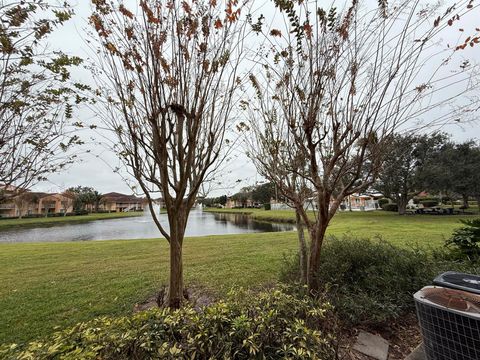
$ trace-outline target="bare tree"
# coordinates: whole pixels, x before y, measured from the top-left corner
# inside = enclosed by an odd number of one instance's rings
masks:
[[[252,129],[256,136],[250,137],[250,132],[247,131],[248,136],[247,141],[249,145],[249,154],[260,174],[272,182],[277,185],[277,191],[287,200],[287,205],[295,210],[297,232],[299,244],[299,252],[300,282],[307,283],[308,261],[308,248],[304,232],[304,221],[302,218],[302,212],[307,208],[312,206],[313,191],[302,174],[307,170],[306,158],[292,151],[289,144],[288,126],[282,122],[278,124],[278,114],[274,108],[271,114],[275,120],[271,122],[271,115],[260,125],[257,121],[258,117],[258,109],[251,109],[250,118],[255,120],[254,125]],[[251,81],[256,82],[253,76]],[[259,88],[260,84],[255,85]]]
[[[75,195],[67,191],[66,191],[59,194],[61,200],[60,200],[63,210],[64,210],[63,214],[64,218],[67,214],[69,208],[72,207],[73,207],[75,196]]]
[[[101,82],[98,94],[102,96],[105,107],[104,118],[106,124],[116,135],[116,149],[145,194],[154,220],[160,232],[170,244],[170,273],[168,303],[170,307],[179,308],[183,300],[183,271],[182,248],[188,216],[203,182],[214,172],[222,158],[222,147],[225,143],[226,129],[234,107],[234,92],[240,86],[239,71],[245,27],[239,20],[242,7],[237,5],[238,1],[228,1],[221,5],[214,1],[161,2],[152,0],[141,1],[136,15],[119,2],[115,5],[102,1],[92,1],[96,9],[90,19],[99,40],[99,71],[97,78]],[[169,228],[161,224],[154,210],[154,195],[163,199],[167,211]]]
[[[249,142],[249,152],[261,173],[268,179],[274,182],[294,206],[307,228],[310,240],[308,261],[307,284],[313,294],[319,285],[318,273],[321,251],[328,225],[342,202],[347,196],[364,190],[374,182],[381,167],[384,150],[392,133],[404,129],[429,111],[449,102],[473,88],[474,84],[465,70],[471,67],[466,62],[455,72],[441,71],[449,64],[453,67],[455,48],[439,52],[434,41],[441,32],[463,14],[476,8],[466,1],[449,8],[440,16],[434,15],[439,8],[421,8],[418,1],[401,1],[387,7],[387,2],[381,1],[379,8],[369,10],[358,1],[352,0],[342,12],[334,7],[324,10],[315,2],[299,2],[284,0],[274,0],[285,20],[283,28],[265,28],[262,17],[251,27],[266,38],[266,44],[262,44],[263,56],[259,61],[262,70],[250,76],[256,95],[243,105],[249,108],[250,124],[244,124],[248,134],[255,133],[254,140]],[[308,204],[298,192],[302,187],[291,186],[293,175],[311,191],[313,216],[309,216]],[[454,94],[441,97],[442,90],[452,85],[456,86]],[[451,113],[442,116],[442,121],[454,118]]]
[[[72,113],[74,106],[84,100],[76,91],[86,89],[82,84],[70,84],[70,67],[80,65],[81,59],[77,57],[71,57],[59,52],[49,51],[45,44],[53,30],[70,19],[73,13],[67,4],[60,6],[53,6],[43,0],[28,0],[24,1],[0,1],[0,100],[0,183],[5,190],[15,186],[21,189],[26,189],[50,174],[63,168],[74,160],[76,156],[68,153],[69,148],[82,142],[73,131],[75,127]],[[0,199],[18,193],[18,191],[0,193]]]
[[[19,191],[19,195],[13,196],[13,201],[18,212],[18,216],[20,219],[25,215],[26,215],[29,209],[32,205],[35,206],[37,205],[39,198],[37,194],[26,191]]]

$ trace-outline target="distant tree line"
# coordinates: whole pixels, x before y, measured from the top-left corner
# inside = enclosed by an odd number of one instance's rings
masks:
[[[437,133],[430,135],[393,135],[386,153],[384,163],[375,187],[398,206],[398,211],[401,215],[405,213],[409,202],[423,192],[435,195],[441,202],[453,204],[454,200],[461,199],[463,208],[469,208],[469,199],[476,199],[480,207],[480,146],[478,142],[471,140],[461,143],[456,143],[451,140],[448,135],[441,133]]]
[[[275,197],[275,187],[273,183],[267,182],[268,183],[243,187],[240,191],[231,196],[231,199],[239,203],[241,207],[247,207],[248,202],[256,203],[261,205],[270,203],[271,199]],[[225,206],[228,199],[227,195],[223,195],[219,197],[206,198],[200,201],[206,207]]]
[[[208,207],[212,207],[225,206],[226,203],[228,198],[227,197],[226,195],[221,195],[223,196],[215,197],[205,198],[199,201],[202,205]]]

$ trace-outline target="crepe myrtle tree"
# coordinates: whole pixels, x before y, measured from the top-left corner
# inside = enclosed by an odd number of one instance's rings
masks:
[[[201,0],[180,2],[148,0],[140,1],[137,9],[129,9],[121,2],[95,0],[90,22],[97,36],[99,56],[97,70],[99,104],[104,105],[101,115],[106,125],[116,136],[116,150],[145,194],[154,220],[159,230],[170,246],[170,274],[168,292],[168,305],[173,308],[180,307],[184,298],[182,247],[188,217],[203,182],[211,178],[224,156],[227,128],[235,107],[234,93],[241,84],[239,69],[243,51],[243,41],[247,27],[240,19],[241,11],[245,4],[234,0],[223,2]],[[169,227],[161,224],[154,210],[155,198],[162,197],[166,208]]]
[[[22,1],[0,1],[0,183],[3,190],[10,190],[15,185],[16,191],[0,191],[0,199],[19,195],[29,187],[44,179],[51,173],[61,170],[75,159],[76,155],[68,152],[70,148],[81,143],[79,136],[75,133],[76,127],[82,125],[72,117],[74,107],[86,99],[79,94],[87,87],[78,83],[72,83],[70,76],[71,68],[80,65],[83,60],[48,48],[48,40],[50,35],[72,17],[73,11],[66,2],[58,5],[42,0],[26,0]]]
[[[256,19],[250,18],[251,28],[263,38],[257,61],[260,66],[249,75],[254,91],[242,104],[248,115],[249,121],[238,125],[245,132],[249,154],[264,177],[275,183],[298,213],[308,232],[309,238],[306,276],[304,280],[313,295],[319,288],[318,272],[322,247],[328,225],[342,202],[347,196],[364,190],[374,183],[380,169],[388,140],[395,131],[408,128],[411,123],[427,112],[449,102],[474,88],[468,63],[459,68],[455,64],[455,47],[439,50],[434,43],[439,35],[466,12],[478,10],[467,2],[462,2],[438,15],[439,8],[430,7],[422,8],[418,1],[401,1],[388,5],[386,1],[380,1],[378,8],[370,9],[361,2],[354,0],[347,2],[343,11],[333,7],[324,10],[318,2],[274,0],[284,20],[275,22],[262,16]],[[442,90],[456,83],[454,91],[442,97]],[[442,121],[448,121],[453,114],[441,115]],[[306,211],[310,208],[315,213],[312,218]],[[451,71],[442,71],[447,65]]]
[[[312,208],[314,191],[304,176],[300,175],[307,170],[307,158],[290,150],[288,144],[290,140],[288,126],[282,122],[278,123],[276,109],[272,109],[273,122],[267,119],[261,124],[256,122],[258,118],[252,113],[252,119],[256,119],[252,129],[255,134],[253,138],[248,130],[247,133],[248,155],[253,161],[260,174],[275,185],[280,196],[287,205],[295,210],[295,215],[299,249],[299,273],[301,282],[306,284],[308,269],[308,245],[305,237],[304,224],[302,217],[307,208]],[[250,140],[261,139],[260,146]],[[240,130],[245,130],[245,125],[240,125]],[[259,112],[255,108],[255,113]]]

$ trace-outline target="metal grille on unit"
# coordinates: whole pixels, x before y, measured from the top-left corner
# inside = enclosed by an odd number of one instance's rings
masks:
[[[414,296],[419,321],[424,341],[425,352],[428,360],[480,360],[480,295],[474,294],[460,290],[440,287],[427,286],[417,292]]]

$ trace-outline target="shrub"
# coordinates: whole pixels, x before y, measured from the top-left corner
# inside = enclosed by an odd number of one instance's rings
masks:
[[[425,201],[433,201],[438,203],[440,202],[440,198],[438,197],[428,196],[425,196],[421,197],[414,197],[413,200],[414,204],[419,204]]]
[[[390,200],[386,198],[382,198],[378,200],[378,203],[381,208],[383,208],[383,205],[387,204],[391,201]]]
[[[86,210],[77,210],[76,212],[75,210],[75,215],[88,215],[89,212]]]
[[[269,203],[265,203],[264,205],[264,209],[267,211],[271,210],[271,204]]]
[[[41,218],[45,217],[45,214],[27,214],[29,215],[25,215],[23,216],[24,220],[26,218]]]
[[[446,241],[446,246],[454,249],[454,253],[458,253],[459,257],[466,257],[471,260],[478,260],[480,257],[480,219],[476,219],[472,220],[460,220],[465,226],[454,231],[451,238]]]
[[[372,240],[347,237],[340,239],[329,237],[322,251],[319,277],[321,281],[320,288],[326,299],[331,302],[338,316],[347,325],[380,325],[391,319],[395,319],[414,309],[414,303],[412,295],[421,288],[432,283],[433,278],[442,272],[449,270],[471,271],[475,273],[478,269],[472,268],[470,264],[456,262],[450,259],[448,252],[440,251],[433,252],[415,248],[407,249],[396,247],[380,239]],[[286,259],[280,275],[281,281],[291,283],[298,279],[298,258],[291,257]]]
[[[452,198],[448,196],[442,196],[441,199],[441,203],[445,205],[450,204],[452,200]]]
[[[394,203],[387,203],[382,206],[382,209],[385,211],[397,212],[398,210],[398,205]]]
[[[436,206],[439,204],[438,201],[432,200],[424,200],[426,201],[422,201],[419,203],[423,205],[423,207],[428,208]]]
[[[232,292],[227,299],[205,308],[200,312],[188,307],[175,311],[164,309],[149,310],[129,317],[111,318],[101,318],[85,323],[79,324],[70,329],[56,333],[44,342],[32,342],[25,350],[18,350],[11,346],[0,347],[0,357],[48,359],[178,359],[334,359],[333,336],[323,327],[330,313],[330,305],[318,302],[308,297],[300,297],[277,289],[258,294],[253,294],[242,291]]]
[[[48,212],[47,217],[61,217],[65,215],[62,213],[49,213]]]

